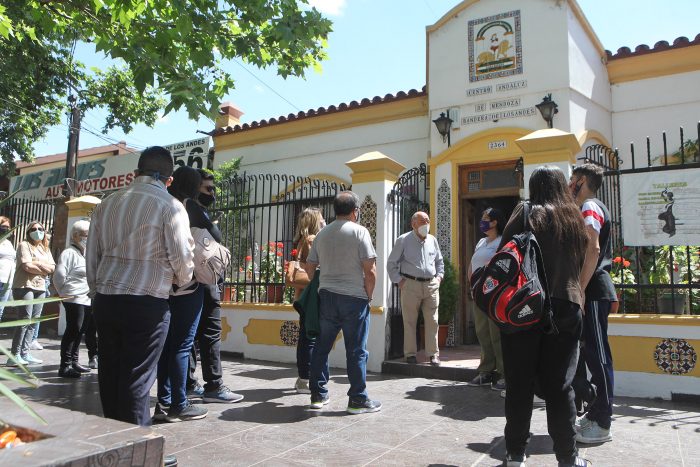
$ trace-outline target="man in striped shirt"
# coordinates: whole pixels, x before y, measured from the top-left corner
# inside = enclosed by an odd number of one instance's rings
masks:
[[[183,205],[165,190],[172,181],[173,161],[169,151],[161,147],[150,147],[143,151],[139,159],[134,181],[126,188],[108,197],[93,211],[86,254],[87,278],[93,300],[93,310],[98,331],[99,355],[99,387],[104,416],[144,426],[150,425],[149,393],[156,377],[157,364],[168,330],[170,315],[168,303],[169,292],[173,284],[180,286],[191,281],[194,267],[193,258],[194,242],[190,232],[188,216]]]
[[[569,186],[576,202],[581,208],[589,239],[586,257],[580,279],[582,288],[585,292],[585,301],[583,321],[583,332],[584,346],[582,355],[591,374],[591,382],[596,386],[597,394],[595,400],[588,408],[588,413],[576,422],[576,442],[587,444],[612,441],[611,424],[614,378],[612,356],[607,336],[608,316],[617,301],[616,291],[610,275],[612,263],[612,242],[611,219],[607,207],[595,197],[603,181],[603,169],[596,165],[588,163],[574,168]]]

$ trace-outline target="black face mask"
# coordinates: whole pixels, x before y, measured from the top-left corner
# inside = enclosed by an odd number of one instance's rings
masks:
[[[4,226],[0,226],[0,235],[3,235],[10,231],[10,228],[6,226],[2,225]]]
[[[215,201],[215,196],[211,194],[199,193],[198,198],[199,201],[203,206],[208,207],[212,205]]]

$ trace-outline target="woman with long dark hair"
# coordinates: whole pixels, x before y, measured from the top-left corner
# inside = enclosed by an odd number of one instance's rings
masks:
[[[584,263],[587,239],[584,223],[578,207],[572,197],[563,171],[554,165],[536,168],[529,179],[530,226],[540,245],[548,281],[556,333],[547,333],[541,326],[501,336],[507,390],[505,403],[506,419],[505,435],[507,452],[506,465],[510,467],[525,466],[525,451],[529,440],[534,391],[537,385],[546,403],[548,430],[553,441],[555,453],[560,466],[588,466],[588,461],[579,457],[576,446],[574,425],[576,416],[572,383],[578,358],[579,341],[582,330],[583,293],[580,286],[579,277]],[[524,229],[523,205],[519,204],[514,211],[503,233],[500,248]]]
[[[191,405],[186,396],[186,385],[189,363],[189,357],[203,306],[204,287],[193,278],[191,282],[179,288],[173,286],[169,300],[171,315],[168,333],[158,364],[157,375],[157,392],[158,402],[155,409],[154,420],[176,422],[199,419],[206,417],[208,410],[200,405]],[[191,226],[195,226],[189,211],[196,205],[195,200],[199,192],[202,177],[196,169],[189,167],[179,167],[173,174],[173,181],[168,189],[169,193],[185,205]]]

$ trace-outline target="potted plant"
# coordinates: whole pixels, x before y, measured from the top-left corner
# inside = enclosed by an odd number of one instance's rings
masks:
[[[454,267],[450,261],[446,259],[444,261],[444,275],[440,285],[439,292],[438,322],[439,326],[438,339],[438,345],[443,348],[446,344],[449,323],[453,320],[456,313],[459,302],[459,287]]]
[[[284,297],[283,268],[284,246],[282,242],[273,242],[271,241],[261,247],[261,253],[259,269],[259,273],[260,281],[265,284],[267,303],[282,303]]]
[[[612,281],[615,285],[632,285],[637,284],[635,276],[630,268],[631,262],[622,256],[613,257],[613,266],[610,274]],[[626,288],[623,289],[617,288],[617,294],[619,301],[624,297],[625,302],[628,302],[634,299],[636,293],[636,289]]]
[[[663,246],[655,248],[655,258],[656,262],[655,267],[650,270],[649,275],[649,284],[679,284],[688,283],[688,271],[693,277],[693,281],[697,280],[698,273],[692,258],[689,266],[686,257],[685,247]],[[688,296],[688,289],[665,289],[658,296],[658,312],[662,314],[683,314],[685,310]]]

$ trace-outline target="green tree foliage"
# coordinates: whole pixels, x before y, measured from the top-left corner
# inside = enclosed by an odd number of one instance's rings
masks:
[[[159,109],[165,106],[165,113],[184,108],[192,119],[213,115],[220,101],[234,86],[233,78],[221,67],[226,61],[237,59],[261,67],[276,66],[280,76],[303,76],[308,67],[316,67],[325,56],[323,49],[332,24],[304,0],[4,0],[0,6],[0,52],[4,71],[0,79],[0,126],[3,130],[0,153],[6,162],[17,156],[28,161],[32,157],[31,144],[46,133],[46,127],[60,121],[69,87],[80,90],[80,105],[83,109],[101,107],[109,111],[104,131],[118,127],[128,132],[136,122],[154,123]],[[101,71],[91,70],[70,58],[76,41],[94,44],[96,51],[115,61],[116,66]]]
[[[438,310],[438,320],[439,324],[444,325],[449,324],[456,313],[459,302],[459,286],[456,273],[451,261],[445,258],[444,261],[444,276],[441,282],[439,290],[440,300]]]

